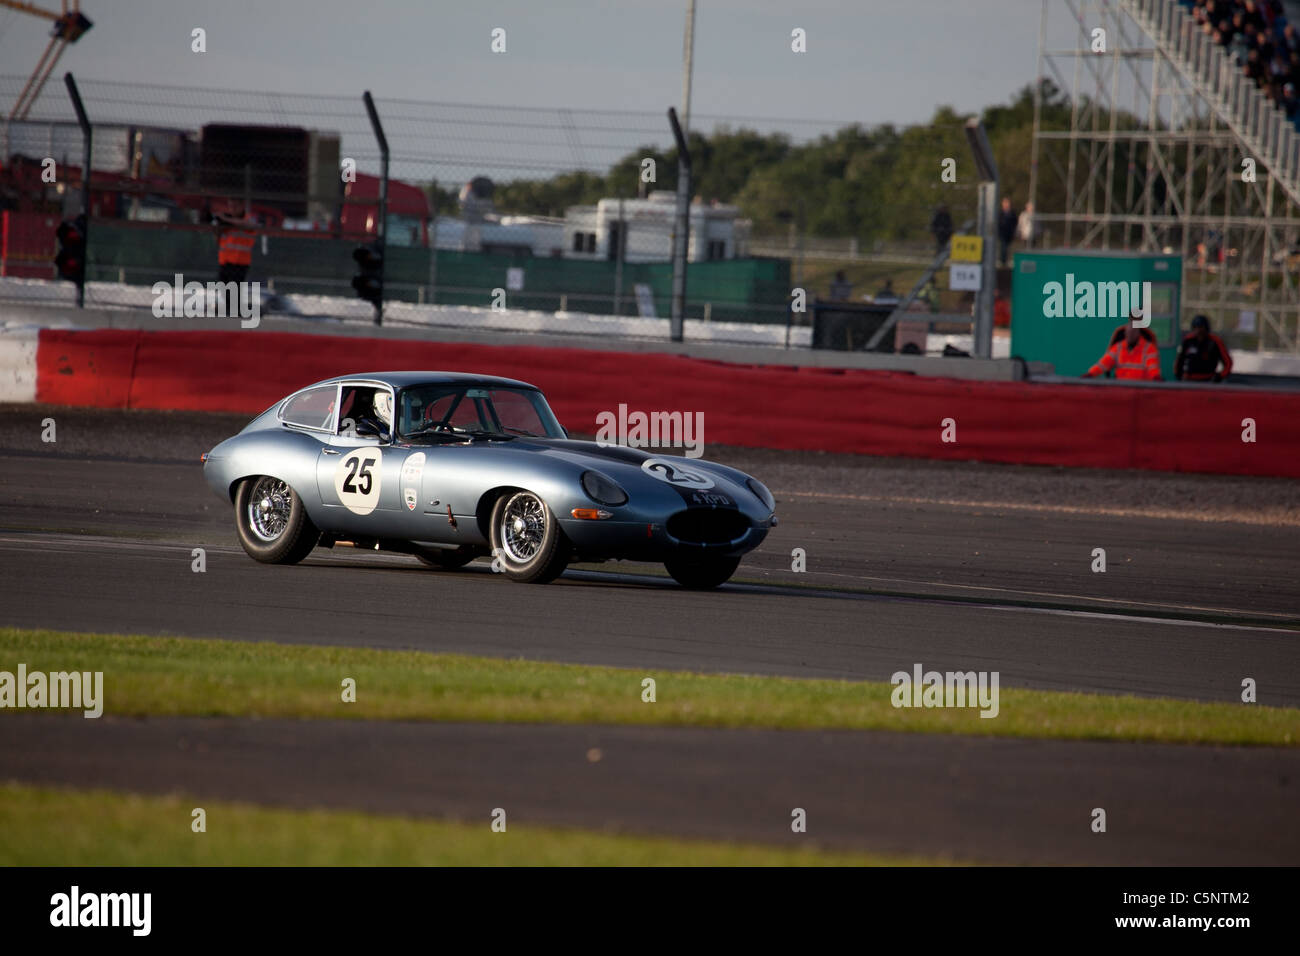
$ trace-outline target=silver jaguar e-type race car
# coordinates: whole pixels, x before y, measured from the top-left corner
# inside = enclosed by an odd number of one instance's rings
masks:
[[[758,546],[776,521],[773,495],[757,480],[724,465],[569,439],[539,390],[523,382],[487,376],[439,372],[392,372],[345,376],[316,383],[291,394],[203,456],[205,478],[216,493],[233,504],[239,540],[252,558],[267,563],[298,563],[316,547],[340,544],[412,554],[433,568],[454,569],[491,553],[496,569],[521,582],[548,582],[559,576],[570,562],[622,559],[662,562],[675,580],[688,588],[713,588],[731,578],[743,555]]]

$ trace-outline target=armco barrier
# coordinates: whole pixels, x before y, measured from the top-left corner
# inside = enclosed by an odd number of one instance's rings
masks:
[[[43,329],[37,352],[37,401],[57,404],[256,413],[296,388],[337,374],[394,369],[467,370],[522,379],[543,388],[561,421],[575,433],[595,433],[597,414],[625,403],[630,410],[705,412],[705,442],[746,446],[960,460],[1300,477],[1300,394],[1249,390],[1169,390],[1077,385],[965,381],[877,371],[733,364],[660,353],[631,353],[530,346],[427,342],[244,331],[219,332],[79,331]],[[955,420],[956,442],[941,442],[941,421]],[[1254,419],[1257,442],[1242,442],[1243,419]]]

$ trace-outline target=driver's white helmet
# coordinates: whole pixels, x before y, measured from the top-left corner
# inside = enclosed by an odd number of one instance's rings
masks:
[[[391,428],[393,419],[393,400],[391,394],[386,391],[379,391],[374,395],[373,406],[376,417],[386,428]]]

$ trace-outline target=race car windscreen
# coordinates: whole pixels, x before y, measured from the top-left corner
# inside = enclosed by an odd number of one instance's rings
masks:
[[[506,387],[473,386],[462,384],[432,384],[403,389],[400,399],[399,433],[405,438],[416,438],[441,433],[486,433],[509,436],[563,438],[564,433],[542,394],[536,390]]]

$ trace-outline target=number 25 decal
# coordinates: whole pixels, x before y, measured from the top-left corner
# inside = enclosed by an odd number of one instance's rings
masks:
[[[641,463],[642,470],[648,475],[670,484],[683,488],[702,490],[714,487],[714,482],[708,475],[702,472],[685,468],[678,464],[657,458],[649,458]]]
[[[358,493],[364,496],[370,495],[372,483],[372,475],[370,470],[375,462],[374,458],[368,457],[360,461],[355,457],[350,457],[343,462],[350,470],[342,485],[344,491],[350,493]],[[359,476],[364,480],[364,487],[358,489],[355,485],[353,480]]]
[[[371,513],[379,502],[382,480],[382,468],[379,457],[374,449],[362,448],[348,454],[337,464],[335,476],[335,489],[340,502],[353,513],[363,515]]]

